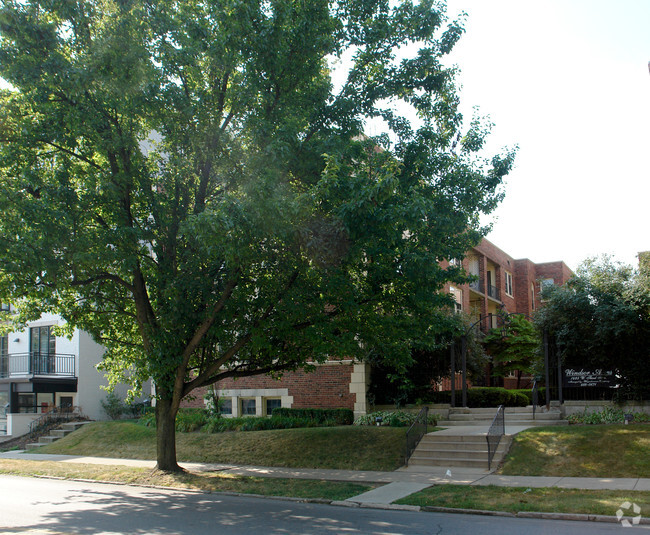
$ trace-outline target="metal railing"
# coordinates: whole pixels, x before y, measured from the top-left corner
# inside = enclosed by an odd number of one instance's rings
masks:
[[[531,395],[533,410],[533,420],[535,420],[536,410],[536,409],[538,402],[538,395],[539,393],[537,384],[537,380],[534,380],[532,388],[532,397]]]
[[[75,377],[75,355],[58,353],[50,354],[45,354],[33,352],[27,353],[5,354],[0,355],[0,378],[4,378],[19,375],[41,375]]]
[[[484,293],[483,282],[484,281],[478,280],[469,283],[469,288],[480,293]]]
[[[505,435],[505,416],[504,405],[500,405],[489,429],[486,436],[488,451],[488,470],[491,470],[491,463],[502,437]]]
[[[497,287],[490,284],[488,284],[487,287],[487,295],[492,298],[496,300],[500,300],[500,291]]]
[[[406,432],[406,447],[405,464],[408,465],[408,460],[423,436],[427,433],[428,415],[428,407],[423,407],[416,416],[415,420]]]
[[[42,430],[53,424],[73,420],[84,419],[85,417],[80,406],[69,406],[67,407],[55,407],[30,423],[29,434],[32,437],[41,430]]]

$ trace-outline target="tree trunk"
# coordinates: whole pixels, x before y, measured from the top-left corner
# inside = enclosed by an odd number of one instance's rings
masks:
[[[176,457],[175,430],[175,418],[179,407],[173,407],[173,401],[169,399],[159,399],[156,401],[157,447],[157,469],[172,472],[178,472],[182,470],[177,463]]]

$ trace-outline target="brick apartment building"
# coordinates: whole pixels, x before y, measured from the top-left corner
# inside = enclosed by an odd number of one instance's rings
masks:
[[[245,415],[267,416],[276,407],[321,408],[350,408],[358,415],[365,414],[368,408],[366,395],[370,379],[370,369],[368,364],[345,360],[317,364],[315,370],[309,373],[301,370],[285,373],[279,380],[263,376],[224,380],[214,385],[215,392],[221,401],[224,415],[240,416]],[[540,305],[540,287],[546,284],[563,285],[573,274],[563,261],[536,264],[527,259],[515,259],[484,238],[479,245],[469,251],[462,261],[462,268],[479,279],[469,284],[459,286],[447,285],[445,290],[455,296],[457,310],[468,313],[473,319],[488,318],[479,325],[488,329],[491,322],[496,326],[496,313],[502,307],[509,313],[523,313],[530,317]],[[195,392],[192,401],[184,402],[185,406],[203,407],[205,403],[203,396],[206,390]]]

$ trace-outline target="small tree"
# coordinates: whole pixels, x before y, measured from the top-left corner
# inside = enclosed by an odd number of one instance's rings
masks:
[[[517,389],[521,388],[521,378],[523,374],[530,375],[534,374],[539,354],[540,340],[539,332],[533,323],[520,314],[512,314],[507,317],[507,327],[504,334],[503,329],[491,329],[485,337],[484,342],[488,353],[491,357],[493,366],[493,373],[497,376],[504,377],[513,373],[517,376]]]
[[[575,277],[562,287],[551,286],[545,289],[543,295],[545,303],[536,316],[536,323],[550,332],[565,366],[586,366],[616,371],[621,375],[622,387],[617,392],[623,395],[646,400],[650,395],[650,368],[648,364],[650,353],[650,287],[646,273],[614,261],[608,256],[586,260],[579,268]]]

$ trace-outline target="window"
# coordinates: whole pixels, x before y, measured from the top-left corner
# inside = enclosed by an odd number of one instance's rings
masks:
[[[18,394],[18,413],[32,413],[36,412],[36,404],[35,395],[32,393],[25,394]]]
[[[267,416],[271,416],[274,409],[277,408],[281,408],[281,399],[279,398],[267,398],[266,401],[266,414]]]
[[[532,310],[535,310],[535,287],[534,283],[531,283],[531,302]]]
[[[546,278],[548,279],[544,279],[540,280],[540,290],[544,290],[543,289],[548,287],[554,285],[554,279],[552,278]]]
[[[256,415],[256,401],[254,398],[250,399],[243,398],[245,399],[241,399],[241,416],[250,415]]]
[[[462,311],[462,305],[463,297],[462,290],[457,288],[453,286],[450,286],[450,292],[453,296],[455,301],[455,311],[458,313]]]
[[[10,305],[6,303],[0,303],[0,311],[6,311],[6,312],[10,311]]]
[[[51,326],[45,326],[41,327],[36,327],[30,328],[30,349],[32,353],[42,355],[53,355],[56,353],[55,349],[56,339],[51,330]]]
[[[55,373],[56,358],[55,357],[55,347],[56,339],[51,330],[51,326],[43,326],[41,327],[34,327],[30,328],[30,372],[36,374],[50,374]]]
[[[225,415],[232,415],[232,398],[227,398],[221,397],[223,398],[219,398],[218,405],[220,414]]]
[[[506,271],[505,272],[505,292],[507,296],[513,297],[513,281],[512,274]]]

